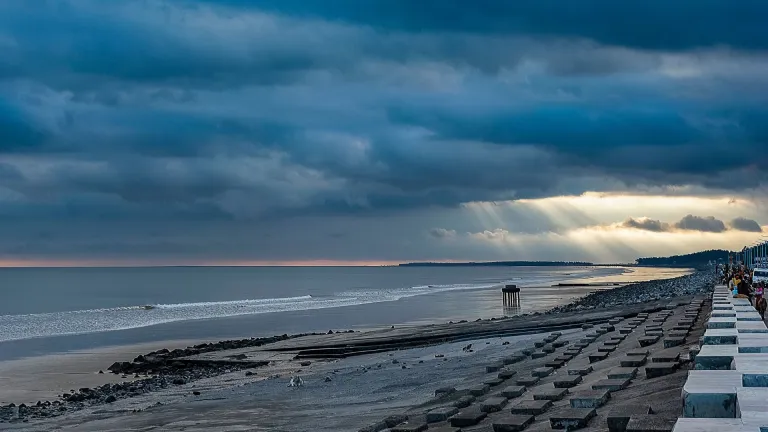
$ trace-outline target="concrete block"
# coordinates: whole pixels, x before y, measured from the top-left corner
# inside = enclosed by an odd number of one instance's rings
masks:
[[[646,347],[655,344],[661,338],[658,336],[645,336],[638,338],[638,342],[641,347]]]
[[[739,354],[737,346],[729,345],[703,345],[696,357],[695,362],[695,369],[700,370],[729,370],[735,355]]]
[[[597,328],[595,331],[598,335],[602,335],[608,333],[609,331],[605,328],[599,327],[601,328]]]
[[[487,417],[487,413],[482,411],[479,409],[474,409],[470,408],[455,415],[450,418],[451,426],[458,427],[467,427],[476,425]]]
[[[558,338],[554,337],[549,336],[543,339],[543,340],[546,344],[550,344]]]
[[[504,380],[499,378],[490,378],[492,379],[487,379],[483,381],[483,384],[488,386],[491,387],[495,387],[504,383]]]
[[[568,394],[568,390],[563,388],[552,388],[548,389],[539,389],[533,392],[533,396],[534,400],[542,400],[557,401],[561,400]]]
[[[550,333],[551,338],[552,337],[559,338],[561,335],[562,337],[562,332],[554,332]]]
[[[580,348],[574,347],[572,347],[562,353],[572,358],[581,353],[582,349]]]
[[[606,420],[609,432],[625,432],[627,426],[632,416],[635,415],[650,414],[651,412],[650,406],[642,404],[632,404],[612,408],[606,416]]]
[[[604,344],[598,347],[598,352],[601,353],[608,353],[612,352],[616,350],[616,346],[614,345],[610,345]]]
[[[526,387],[522,386],[510,386],[503,389],[500,394],[509,399],[513,399],[514,398],[519,397],[526,391]]]
[[[499,372],[498,377],[499,379],[506,380],[510,379],[517,375],[517,371],[513,370],[503,370]]]
[[[588,342],[576,342],[578,343],[574,343],[573,346],[574,347],[578,348],[583,349],[589,346],[590,343]]]
[[[736,317],[737,321],[755,321],[762,322],[762,319],[759,314],[753,308],[751,312],[736,312]]]
[[[679,367],[679,363],[659,363],[661,362],[653,363],[653,362],[645,366],[645,370],[646,378],[650,379],[667,375],[674,373]]]
[[[680,353],[679,349],[668,349],[660,351],[653,354],[651,361],[653,363],[665,363],[678,362],[680,358]]]
[[[469,388],[469,393],[473,396],[477,397],[480,396],[487,394],[490,390],[490,386],[486,384],[482,384],[480,385],[474,386]]]
[[[753,321],[738,321],[736,324],[736,328],[739,333],[768,333],[768,329],[763,322]]]
[[[590,363],[593,363],[604,360],[608,357],[609,353],[607,352],[597,352],[599,353],[590,354],[588,358]]]
[[[740,419],[692,418],[679,418],[673,428],[673,432],[760,432],[760,428],[754,426],[750,427],[744,425]]]
[[[687,337],[688,333],[687,331],[671,331],[668,333],[668,337],[675,338],[683,338],[683,339]]]
[[[614,346],[614,347],[620,344],[621,340],[613,339],[613,338],[603,342],[604,345],[610,346]]]
[[[737,388],[740,384],[741,374],[736,371],[690,371],[682,392],[683,398],[683,416],[689,418],[737,418]]]
[[[768,388],[737,388],[737,408],[742,421],[746,424],[760,425],[764,430],[768,430],[768,410],[766,410],[766,401],[768,401]]]
[[[622,334],[627,335],[632,333],[633,332],[633,328],[627,327],[623,327],[618,329],[619,333]]]
[[[400,425],[390,428],[390,432],[422,432],[427,430],[428,426],[426,422],[416,421],[409,421],[408,423]]]
[[[523,377],[521,376],[516,380],[516,384],[519,386],[531,387],[535,385],[540,381],[540,377]]]
[[[595,326],[592,324],[582,324],[581,327],[582,330],[586,330],[591,329]]]
[[[520,402],[514,406],[510,410],[512,414],[521,415],[534,415],[534,416],[543,414],[548,409],[552,406],[552,400],[526,400]]]
[[[436,397],[440,397],[446,395],[451,394],[456,392],[456,389],[453,387],[443,387],[436,389],[434,393]]]
[[[487,365],[486,368],[486,373],[495,373],[501,370],[504,366],[503,362],[499,362],[491,365]]]
[[[595,409],[589,408],[570,408],[568,409],[562,410],[556,415],[550,416],[550,425],[552,429],[565,429],[569,431],[580,429],[586,427],[591,419],[595,417],[596,413]]]
[[[621,318],[613,318],[609,320],[609,324],[614,325],[614,326],[622,322],[624,320]]]
[[[625,389],[630,383],[630,379],[604,379],[606,380],[601,380],[593,384],[592,387],[593,390],[607,390],[611,392],[618,391]]]
[[[539,368],[536,368],[532,371],[531,375],[535,377],[546,377],[550,375],[554,372],[554,368],[550,367],[543,367]]]
[[[531,358],[534,359],[542,358],[547,356],[547,353],[546,353],[542,351],[536,351],[531,354]]]
[[[615,330],[615,326],[610,324],[604,324],[599,327],[600,328],[604,329],[608,332],[611,332]]]
[[[555,348],[554,346],[550,345],[546,345],[541,348],[542,352],[549,354],[554,353],[556,349]]]
[[[568,371],[568,375],[578,375],[583,376],[587,375],[593,371],[593,367],[591,366],[583,366],[585,367],[573,368],[569,369]]]
[[[492,424],[493,430],[495,432],[519,432],[524,430],[535,421],[535,417],[532,415],[508,415],[494,420]]]
[[[387,427],[391,428],[406,422],[410,419],[407,415],[397,414],[399,415],[391,415],[384,419],[384,423],[388,426]]]
[[[471,395],[467,395],[461,397],[454,402],[453,406],[460,409],[463,408],[469,407],[470,405],[476,401],[476,397]]]
[[[618,367],[620,368],[615,368],[610,371],[606,376],[610,379],[634,379],[636,376],[638,370],[637,367]]]
[[[438,422],[447,421],[451,417],[459,412],[458,408],[451,406],[446,407],[442,407],[436,408],[427,412],[426,417],[426,421],[429,423],[434,423]]]
[[[705,328],[712,329],[736,328],[736,322],[737,322],[735,317],[711,317],[708,321]]]
[[[549,367],[555,369],[561,368],[565,363],[561,358],[557,358],[553,360],[545,363],[545,367]]]
[[[559,340],[552,343],[552,346],[556,348],[560,348],[565,346],[568,345],[569,342],[566,340]]]
[[[649,350],[645,349],[635,349],[627,351],[626,355],[629,356],[642,356],[644,357],[649,355]]]
[[[606,404],[610,398],[610,392],[607,390],[585,390],[574,393],[569,399],[570,406],[573,408],[599,408]]]
[[[640,367],[646,364],[647,357],[643,356],[624,356],[620,361],[620,366],[625,368],[634,367]]]
[[[574,376],[568,375],[568,376],[555,380],[553,384],[555,388],[571,388],[576,386],[583,381],[582,376],[578,375]]]
[[[491,397],[481,402],[480,407],[481,411],[488,413],[499,412],[507,405],[508,399],[505,397]]]
[[[645,333],[646,336],[656,336],[660,337],[664,335],[664,334],[663,330],[646,330]]]

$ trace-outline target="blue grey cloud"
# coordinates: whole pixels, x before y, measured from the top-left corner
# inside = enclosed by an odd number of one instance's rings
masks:
[[[689,185],[705,191],[736,194],[747,188],[757,190],[767,182],[765,148],[768,137],[766,29],[756,21],[766,6],[757,2],[674,2],[655,5],[643,2],[548,1],[492,2],[376,0],[187,1],[58,0],[46,2],[4,2],[0,9],[0,219],[48,221],[273,221],[285,218],[337,215],[376,216],[434,208],[454,208],[464,202],[543,197],[581,192]]]

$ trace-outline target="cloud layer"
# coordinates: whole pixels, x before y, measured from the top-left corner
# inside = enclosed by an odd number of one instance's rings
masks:
[[[42,3],[8,2],[0,4],[0,219],[6,225],[38,223],[28,232],[73,230],[81,222],[110,233],[140,222],[164,233],[172,225],[218,227],[249,223],[272,229],[283,219],[307,217],[306,231],[324,231],[332,218],[374,218],[406,213],[457,209],[465,203],[544,198],[592,191],[628,193],[685,187],[699,195],[726,195],[758,201],[765,200],[768,130],[768,58],[765,54],[768,32],[759,19],[768,12],[764,2],[677,1],[656,8],[640,2],[575,1],[446,1],[368,0],[363,8],[358,0],[289,0],[254,2],[234,0],[141,1],[56,0]],[[714,232],[728,228],[724,222],[691,218],[668,227],[634,219],[632,228],[650,230],[684,229]],[[48,241],[47,248],[0,243],[0,255],[57,254],[45,248],[71,250]],[[191,232],[167,242],[168,254],[185,249],[185,242],[210,246],[210,237]],[[737,220],[727,223],[731,230],[756,231],[760,224]],[[433,238],[449,237],[450,232],[435,232]]]

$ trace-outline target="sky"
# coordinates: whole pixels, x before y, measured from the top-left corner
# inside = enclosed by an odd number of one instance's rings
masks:
[[[609,263],[717,248],[741,249],[768,234],[768,3],[762,0],[515,0],[130,0],[0,1],[0,265],[151,265],[376,264],[408,261],[579,260]]]

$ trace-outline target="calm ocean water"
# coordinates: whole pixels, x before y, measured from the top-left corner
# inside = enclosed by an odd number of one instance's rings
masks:
[[[638,280],[678,275],[681,271],[655,269],[641,274],[615,267],[412,267],[177,267],[160,268],[0,269],[3,299],[0,303],[0,359],[101,346],[166,340],[261,336],[283,333],[369,327],[393,324],[439,322],[455,319],[492,316],[546,309],[587,293],[589,288],[551,288],[554,283],[576,280]],[[497,285],[512,282],[523,287],[521,310],[503,311]]]

